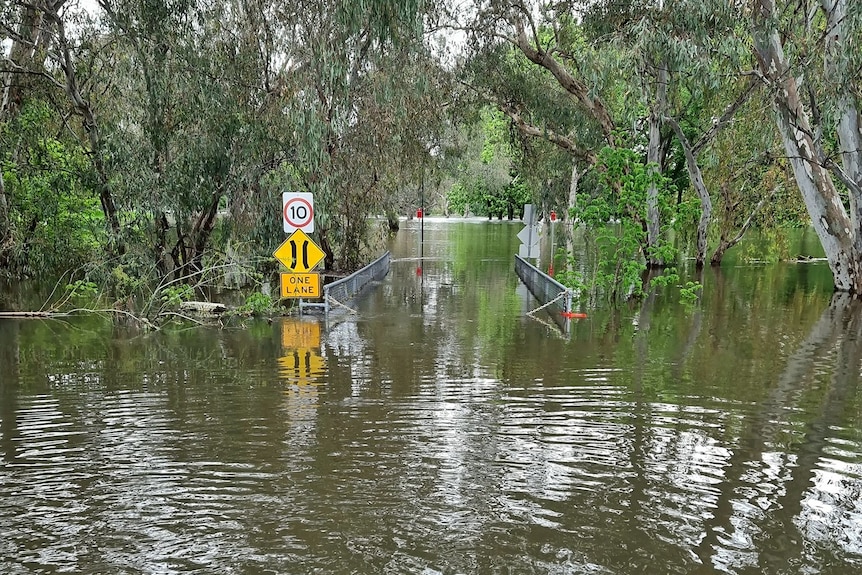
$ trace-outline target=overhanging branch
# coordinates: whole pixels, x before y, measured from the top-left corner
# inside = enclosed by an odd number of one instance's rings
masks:
[[[497,103],[499,109],[507,115],[521,132],[528,136],[542,138],[552,143],[565,150],[574,157],[593,165],[597,159],[595,154],[592,150],[587,150],[579,146],[569,137],[559,134],[552,130],[540,128],[526,122],[523,118],[515,109],[510,106]]]

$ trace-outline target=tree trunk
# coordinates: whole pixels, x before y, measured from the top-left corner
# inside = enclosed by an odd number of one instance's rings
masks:
[[[19,22],[15,32],[7,60],[11,64],[10,69],[4,72],[0,77],[2,88],[2,107],[0,107],[0,122],[16,116],[24,100],[26,73],[43,67],[44,62],[40,62],[37,67],[35,60],[39,49],[43,26],[43,13],[37,5],[31,4],[22,5],[19,14]],[[48,3],[49,9],[58,10],[67,0],[56,0]]]
[[[775,26],[776,17],[774,0],[759,0],[756,18],[758,27],[755,37],[755,52],[761,72],[774,91],[775,116],[781,139],[805,204],[828,261],[836,290],[862,293],[862,265],[856,245],[859,231],[848,216],[839,193],[827,170],[819,163],[808,111],[803,104],[798,85],[784,53],[781,38]],[[855,198],[854,209],[858,204],[859,198]]]
[[[661,172],[661,128],[663,115],[666,108],[668,81],[669,75],[667,67],[663,64],[657,75],[656,97],[649,118],[649,136],[647,162],[653,165],[650,169],[654,172]],[[660,267],[664,265],[663,261],[652,253],[659,243],[660,239],[660,212],[658,203],[658,187],[653,182],[647,192],[647,258],[649,267]]]
[[[683,149],[686,160],[686,166],[689,177],[701,203],[701,215],[697,230],[697,247],[696,264],[699,269],[704,266],[708,244],[708,233],[712,218],[713,207],[710,195],[705,185],[697,159],[701,150],[711,142],[726,125],[730,123],[739,109],[753,94],[758,84],[756,80],[750,79],[738,96],[725,110],[721,117],[714,119],[711,126],[702,135],[696,143],[692,144],[685,135],[677,121],[669,116],[664,118],[674,131]],[[722,231],[719,245],[711,260],[711,265],[719,265],[726,250],[738,243],[752,222],[753,218],[764,202],[765,197],[753,211],[737,236],[732,240],[727,240],[727,234]],[[682,202],[682,191],[680,188],[677,204]],[[729,211],[730,205],[725,202],[725,211]],[[722,190],[726,190],[726,183],[722,185]]]
[[[334,253],[329,238],[328,228],[321,227],[317,230],[320,246],[325,255],[324,260],[324,270],[333,270],[335,258]]]
[[[89,102],[85,100],[79,88],[67,39],[64,24],[57,11],[61,2],[46,8],[45,15],[56,24],[58,36],[58,45],[60,52],[60,64],[65,76],[65,83],[66,92],[76,112],[82,116],[84,129],[87,134],[91,149],[89,154],[99,178],[99,198],[103,212],[109,225],[109,231],[111,235],[110,244],[114,253],[121,254],[125,251],[121,237],[119,219],[102,156],[101,149],[102,144],[94,112]]]
[[[719,245],[714,252],[710,262],[711,266],[719,266],[726,251],[739,243],[745,234],[752,225],[755,217],[762,207],[777,193],[781,186],[776,186],[771,193],[762,197],[758,203],[749,214],[746,220],[740,228],[735,237],[729,240],[727,238],[727,230],[723,231],[720,238]],[[729,200],[725,202],[725,211],[729,213],[733,209],[728,205]],[[726,198],[730,195],[725,193]],[[726,182],[723,187],[727,185]]]
[[[45,41],[49,34],[44,22],[43,12],[37,5],[28,4],[20,6],[19,19],[14,34],[9,34],[12,40],[4,69],[0,76],[0,125],[7,123],[17,116],[24,101],[26,89],[25,81],[29,72],[35,73],[44,68],[45,49]],[[10,247],[11,233],[11,220],[9,216],[9,204],[2,170],[0,170],[0,262],[6,264],[5,254]],[[47,5],[57,11],[67,0],[55,0]]]
[[[6,242],[11,233],[8,203],[5,189],[4,176],[2,171],[2,167],[0,167],[0,261],[2,261],[2,255],[6,249]]]
[[[842,156],[842,161],[844,173],[856,185],[855,189],[849,186],[851,228],[855,234],[855,248],[858,253],[862,253],[862,213],[862,195],[860,191],[862,187],[862,124],[859,113],[855,108],[851,94],[844,93],[841,98],[838,109],[840,116],[837,128],[838,141]]]
[[[837,130],[838,141],[842,159],[843,174],[839,174],[849,190],[851,229],[855,235],[854,240],[854,248],[857,254],[862,254],[862,196],[862,129],[859,112],[855,106],[853,94],[848,91],[855,78],[850,78],[847,49],[851,49],[843,44],[851,42],[846,35],[846,21],[848,17],[848,0],[822,0],[822,5],[827,16],[826,57],[825,65],[828,77],[841,84],[842,90],[838,97],[837,111],[838,115]]]
[[[515,20],[516,34],[512,41],[530,61],[548,70],[554,77],[562,88],[576,100],[598,123],[605,139],[610,146],[614,146],[614,133],[615,125],[608,109],[600,98],[595,96],[590,87],[581,80],[573,75],[550,53],[546,51],[540,46],[535,45],[527,36],[523,21],[519,18]]]
[[[580,172],[577,163],[573,158],[572,165],[572,169],[570,178],[570,182],[568,200],[568,210],[570,210],[576,206],[579,181],[580,177]]]
[[[216,222],[218,210],[219,201],[222,195],[221,188],[213,192],[210,204],[198,217],[192,229],[191,236],[188,248],[191,252],[186,259],[187,268],[189,273],[199,274],[203,269],[203,256]]]
[[[705,263],[708,244],[708,231],[711,220],[713,206],[700,169],[693,151],[693,147],[676,120],[671,118],[666,119],[674,131],[684,151],[689,178],[700,200],[701,208],[701,216],[698,223],[696,241],[697,245],[696,262],[697,268],[702,268]]]
[[[167,246],[167,234],[169,227],[169,223],[166,215],[163,210],[156,210],[155,216],[156,238],[154,249],[154,262],[160,275],[163,277],[167,276],[168,272],[165,260],[165,253]]]

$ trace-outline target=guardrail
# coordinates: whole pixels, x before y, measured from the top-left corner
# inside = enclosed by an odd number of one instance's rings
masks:
[[[328,315],[331,303],[347,308],[344,303],[354,298],[369,282],[380,280],[388,274],[390,267],[390,253],[388,250],[378,259],[350,275],[323,286],[324,300],[323,304],[301,304],[302,307],[322,307]]]
[[[568,331],[569,318],[564,315],[572,312],[573,291],[540,270],[519,255],[515,255],[515,269],[518,276],[528,289],[538,301],[541,306],[529,313],[533,314],[541,309],[547,309],[554,322],[564,331]]]

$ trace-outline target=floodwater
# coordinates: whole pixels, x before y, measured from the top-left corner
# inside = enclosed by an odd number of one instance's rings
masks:
[[[407,223],[393,242],[392,271],[378,286],[325,321],[318,316],[248,322],[245,329],[196,328],[145,334],[94,317],[57,321],[0,321],[0,573],[245,574],[368,573],[741,574],[862,573],[862,401],[858,392],[862,354],[862,307],[832,293],[828,270],[822,262],[764,265],[728,260],[721,271],[705,270],[702,301],[685,308],[663,293],[615,313],[590,311],[564,335],[552,322],[525,316],[536,305],[513,273],[519,224],[503,222],[426,222],[421,261],[417,221]]]

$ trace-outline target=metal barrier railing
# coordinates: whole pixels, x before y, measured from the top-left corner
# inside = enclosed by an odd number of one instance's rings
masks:
[[[572,312],[573,291],[568,288],[531,264],[519,255],[515,255],[515,265],[516,273],[528,289],[539,302],[540,307],[530,312],[532,314],[542,309],[546,309],[556,324],[560,326],[564,331],[568,329],[569,318],[565,315]]]
[[[354,298],[369,282],[380,280],[388,274],[390,267],[390,252],[387,251],[375,261],[346,277],[323,286],[325,312],[329,313],[331,303],[349,309],[344,303]]]

